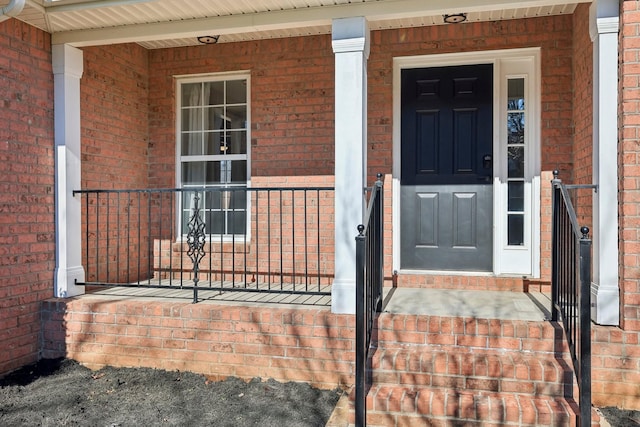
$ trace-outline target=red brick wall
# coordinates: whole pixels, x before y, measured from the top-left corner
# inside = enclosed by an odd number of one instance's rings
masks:
[[[334,60],[330,36],[311,36],[307,37],[156,50],[150,52],[150,174],[152,186],[175,187],[175,76],[180,75],[247,70],[251,71],[251,176],[332,175],[334,162]]]
[[[574,103],[573,115],[574,129],[573,176],[560,177],[564,182],[579,184],[592,184],[593,112],[593,49],[589,31],[589,4],[582,4],[577,7],[573,19],[574,34],[573,47],[573,64],[574,76],[573,83]],[[592,228],[591,214],[592,196],[592,190],[579,190],[575,196],[574,202],[580,224]]]
[[[136,367],[142,366],[172,370],[182,370],[200,373],[217,380],[232,376],[249,379],[254,377],[271,378],[281,381],[304,381],[323,388],[333,388],[337,385],[350,386],[355,381],[353,376],[355,320],[353,316],[332,314],[328,308],[291,309],[280,306],[253,307],[249,310],[243,306],[231,306],[205,303],[193,304],[180,302],[123,300],[109,301],[96,297],[86,297],[82,299],[48,300],[43,309],[44,357],[66,356],[94,368],[106,365]]]
[[[81,82],[81,121],[82,189],[148,189],[148,135],[149,121],[148,80],[149,67],[147,50],[136,44],[125,44],[114,46],[83,47],[84,70]],[[143,195],[135,195],[131,198],[101,195],[100,199],[89,198],[89,216],[87,216],[87,205],[83,200],[83,236],[82,241],[85,246],[87,232],[84,226],[89,217],[89,248],[84,248],[83,260],[88,281],[103,281],[120,282],[147,278],[149,274],[149,253],[145,249],[150,248],[147,215],[140,224],[132,225],[133,232],[121,238],[117,238],[119,232],[127,228],[126,220],[118,225],[114,220],[107,231],[106,207],[108,206],[111,219],[117,211],[130,221],[136,221],[138,209],[146,214],[149,199]],[[97,224],[97,212],[103,213]],[[107,263],[112,274],[107,276]],[[107,237],[111,238],[111,243],[107,244]],[[137,249],[132,251],[130,244]]]
[[[0,117],[3,123],[0,127],[0,238],[0,374],[37,360],[39,355],[40,311],[41,301],[52,297],[55,260],[54,188],[53,79],[51,61],[50,35],[13,19],[0,23]]]
[[[149,121],[148,78],[149,68],[147,50],[136,44],[124,44],[124,45],[83,48],[84,62],[84,72],[81,80],[82,174],[82,188],[119,189],[148,188],[148,133]]]

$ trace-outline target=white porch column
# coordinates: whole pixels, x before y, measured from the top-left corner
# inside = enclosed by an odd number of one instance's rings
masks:
[[[82,252],[81,243],[81,198],[72,196],[72,191],[81,188],[81,170],[80,91],[80,81],[83,71],[83,54],[81,50],[68,45],[53,45],[52,50],[52,61],[54,77],[55,163],[56,223],[56,252],[55,297],[67,297],[84,294],[84,286],[76,285],[76,281],[85,282],[85,273],[81,261]]]
[[[618,0],[599,0],[593,2],[590,11],[590,31],[593,44],[593,98],[593,178],[598,187],[593,196],[593,282],[591,288],[592,320],[601,325],[619,325],[618,238],[618,132],[617,123],[618,101],[618,49],[619,9]]]
[[[369,54],[370,31],[365,17],[334,19],[332,30],[332,44],[335,55],[335,276],[332,288],[332,313],[355,313],[355,238],[357,234],[357,226],[363,221],[365,204],[364,191],[366,184],[367,94],[367,62]]]

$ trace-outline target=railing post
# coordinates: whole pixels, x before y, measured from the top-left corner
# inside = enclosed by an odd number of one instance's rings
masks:
[[[198,298],[199,264],[205,254],[204,246],[206,238],[204,221],[202,219],[200,214],[199,199],[198,193],[196,190],[194,200],[193,214],[189,221],[188,226],[189,231],[187,235],[188,252],[187,253],[193,264],[194,279],[193,299],[193,303],[198,303]]]
[[[375,250],[377,265],[375,266],[376,270],[374,273],[376,278],[375,294],[374,296],[375,300],[374,312],[380,311],[382,307],[382,291],[384,279],[384,240],[384,223],[383,225],[384,213],[383,188],[382,174],[378,172],[375,184],[377,191],[375,203],[376,203],[375,210],[376,208],[375,239],[376,243]]]
[[[580,361],[580,389],[579,387],[580,422],[582,427],[591,427],[591,320],[590,309],[591,287],[591,259],[592,241],[588,238],[589,227],[582,227],[580,231],[583,234],[579,241],[579,249],[580,263],[579,267],[580,283]]]
[[[358,236],[356,236],[356,335],[355,339],[356,353],[356,384],[355,419],[357,427],[366,427],[366,397],[365,393],[366,387],[365,381],[366,377],[366,366],[367,350],[366,345],[367,339],[366,335],[365,290],[365,243],[366,239],[364,234],[365,226],[361,224],[358,227]]]
[[[561,181],[558,177],[559,173],[556,169],[553,172],[553,180],[551,181],[552,193],[551,201],[552,211],[552,216],[551,257],[552,261],[551,284],[551,309],[552,321],[558,321],[559,285],[559,258],[560,254],[559,245],[559,220],[560,198],[560,190],[559,186]]]

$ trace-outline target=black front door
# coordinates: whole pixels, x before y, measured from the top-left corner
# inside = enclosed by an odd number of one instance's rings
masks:
[[[493,65],[478,65],[402,70],[401,117],[401,269],[433,270],[492,271],[493,209],[492,167],[493,139]]]

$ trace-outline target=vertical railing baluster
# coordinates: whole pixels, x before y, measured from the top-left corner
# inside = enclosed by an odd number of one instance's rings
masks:
[[[291,214],[292,220],[291,218],[292,230],[292,241],[291,245],[292,249],[292,253],[291,257],[292,263],[292,275],[291,279],[292,289],[295,290],[296,288],[296,257],[295,234],[295,190],[291,189]]]
[[[320,217],[321,211],[320,204],[321,206],[320,197],[320,190],[316,190],[316,209],[317,213],[316,218],[317,243],[317,265],[318,287],[319,292],[321,288],[321,273],[322,269],[321,264],[320,250],[321,246],[320,235]]]
[[[199,264],[205,254],[204,245],[206,240],[205,229],[205,224],[200,214],[199,199],[199,193],[195,192],[193,212],[188,224],[188,231],[187,238],[188,250],[187,254],[193,263],[193,280],[194,284],[193,289],[193,303],[198,303],[198,298]]]
[[[309,289],[309,282],[308,259],[308,238],[307,203],[308,203],[307,196],[307,189],[303,189],[304,203],[304,255],[305,263],[304,261],[305,269],[305,290],[308,291]]]
[[[356,348],[356,385],[355,418],[356,426],[366,426],[366,371],[367,336],[366,325],[367,325],[365,281],[365,252],[366,238],[364,234],[365,226],[361,224],[358,227],[358,235],[356,238],[356,340],[355,344]]]
[[[120,234],[121,226],[121,202],[120,204],[121,193],[116,193],[116,212],[117,210],[116,218],[117,222],[116,226],[117,230],[116,241],[116,282],[120,282],[120,253],[121,249],[120,246],[121,238]]]
[[[267,235],[268,233],[267,242],[267,248],[268,252],[267,259],[267,273],[268,277],[267,281],[268,285],[268,289],[271,289],[271,279],[272,281],[271,274],[271,190],[267,190]]]
[[[89,220],[90,219],[89,200],[90,195],[88,192],[85,196],[86,215],[85,222],[85,251],[86,269],[87,269],[86,273],[88,278],[90,278],[89,261],[90,257],[89,234],[90,227]]]
[[[100,280],[99,272],[100,272],[99,262],[99,258],[100,232],[99,226],[100,210],[100,193],[96,193],[96,233],[95,231],[96,239],[96,281]]]
[[[250,224],[255,224],[255,259],[255,284],[256,288],[259,288],[259,277],[260,265],[259,261],[260,243],[260,238],[259,234],[260,228],[259,222],[260,218],[259,208],[259,197],[260,193],[254,190],[251,194],[255,194],[255,221],[251,221]],[[251,213],[248,213],[250,216],[251,218]]]
[[[279,219],[280,219],[279,224],[279,229],[280,235],[279,246],[280,274],[280,289],[282,289],[284,280],[283,272],[284,270],[283,264],[284,266],[283,232],[283,219],[284,215],[283,206],[283,192],[281,189],[279,192],[279,210],[280,214]]]

